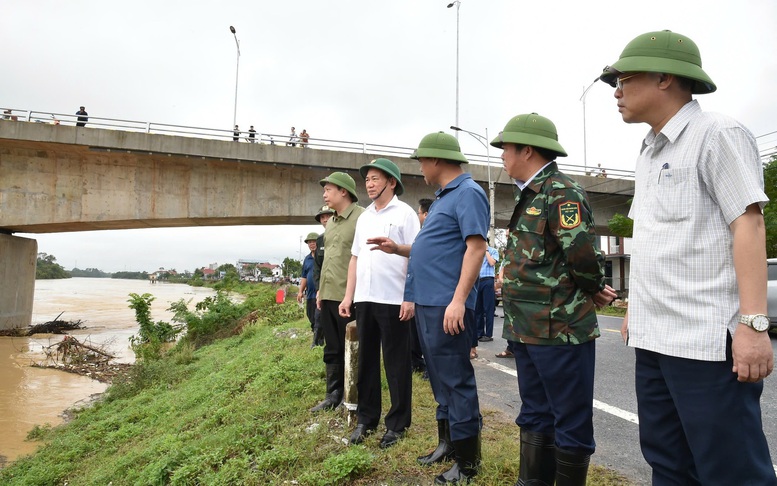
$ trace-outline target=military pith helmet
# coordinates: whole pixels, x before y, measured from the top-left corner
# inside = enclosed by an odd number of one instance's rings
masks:
[[[495,147],[502,148],[503,143],[512,143],[516,144],[542,148],[555,152],[557,156],[564,157],[568,155],[560,144],[559,145],[556,125],[550,120],[536,113],[517,115],[509,120],[504,129],[490,144]]]
[[[326,214],[333,215],[334,211],[326,205],[324,205],[318,212],[315,216],[315,220],[319,223],[321,222],[320,220],[322,215]]]
[[[348,191],[351,194],[353,202],[357,202],[358,198],[356,191],[355,181],[351,176],[344,172],[333,172],[333,173],[321,180],[320,183],[322,187],[329,183],[333,184]]]
[[[697,46],[689,37],[667,30],[641,34],[626,45],[618,60],[611,66],[606,66],[599,79],[615,87],[617,77],[626,72],[651,72],[671,74],[693,80],[692,94],[704,94],[716,91],[716,86],[702,68],[700,52]]]
[[[310,232],[305,239],[304,242],[307,243],[310,241],[315,241],[317,240],[319,236],[318,234],[314,232]]]
[[[366,178],[369,169],[373,168],[381,170],[389,176],[395,178],[397,182],[395,189],[395,195],[399,196],[405,191],[401,179],[401,175],[399,170],[395,163],[385,158],[379,158],[371,161],[371,162],[360,167],[359,171],[362,178]]]
[[[462,153],[457,139],[452,136],[441,131],[426,135],[420,142],[418,147],[409,158],[415,159],[424,158],[436,158],[465,163],[469,163]]]

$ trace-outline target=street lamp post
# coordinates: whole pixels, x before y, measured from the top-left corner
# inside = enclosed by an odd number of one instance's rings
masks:
[[[230,30],[234,37],[236,43],[237,55],[236,69],[235,98],[234,106],[233,123],[233,128],[237,124],[236,121],[237,99],[238,97],[238,82],[240,51],[239,42],[236,36],[236,29],[232,26],[230,26]]]
[[[588,175],[587,164],[587,145],[586,122],[586,113],[585,102],[586,96],[588,92],[592,87],[599,79],[599,77],[596,77],[587,88],[585,88],[580,99],[582,101],[583,113],[583,122],[584,162],[584,175]]]
[[[460,18],[459,13],[461,2],[460,0],[455,0],[447,5],[447,8],[452,8],[455,4],[456,8],[457,21],[456,24],[457,27],[456,32],[456,89],[455,112],[455,122],[457,126],[459,123],[459,32]],[[458,138],[458,131],[456,131],[456,138]]]
[[[487,156],[487,170],[488,178],[489,200],[489,205],[490,215],[488,236],[492,246],[494,243],[495,214],[494,209],[494,200],[495,184],[491,177],[491,168],[488,132],[487,127],[485,130],[485,136],[463,129],[457,126],[450,126],[451,129],[458,133],[459,131],[467,133],[474,138],[485,147]]]

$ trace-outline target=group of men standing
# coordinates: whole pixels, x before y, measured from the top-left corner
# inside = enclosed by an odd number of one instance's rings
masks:
[[[621,329],[626,343],[636,348],[636,384],[642,453],[653,469],[653,485],[777,484],[761,423],[760,394],[774,364],[765,309],[766,280],[763,176],[753,135],[730,117],[703,113],[692,96],[717,89],[702,68],[699,50],[690,38],[668,31],[645,33],[628,44],[615,64],[605,69],[600,78],[613,87],[623,121],[651,125],[637,162],[635,194],[630,216],[634,219],[629,312]],[[440,131],[424,136],[413,155],[427,184],[439,187],[421,229],[414,210],[397,198],[405,191],[398,168],[388,159],[377,159],[359,169],[372,203],[365,209],[357,205],[355,181],[340,171],[321,180],[326,205],[334,212],[319,249],[324,252],[317,306],[325,338],[327,396],[313,411],[335,408],[342,401],[345,325],[355,315],[359,334],[358,423],[349,441],[359,445],[380,425],[380,351],[382,347],[391,402],[380,447],[390,447],[404,436],[411,422],[410,322],[414,321],[437,405],[438,448],[417,460],[424,466],[454,459],[453,467],[435,478],[435,484],[466,484],[478,473],[481,461],[481,418],[474,371],[470,358],[478,279],[486,262],[489,210],[486,193],[461,166],[467,162],[455,138]],[[604,263],[588,198],[581,186],[560,171],[554,159],[566,156],[553,121],[534,112],[513,117],[490,144],[502,150],[503,168],[516,184],[515,206],[511,217],[502,266],[505,321],[503,332],[516,363],[522,405],[515,423],[521,427],[518,485],[584,485],[595,445],[593,427],[595,339],[600,336],[595,308],[609,303],[616,294],[605,282]]]

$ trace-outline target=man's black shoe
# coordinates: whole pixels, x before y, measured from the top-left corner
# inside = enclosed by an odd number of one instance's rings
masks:
[[[489,342],[493,341],[493,338],[485,335],[483,336],[482,336],[477,340],[480,342]]]
[[[350,444],[357,445],[363,443],[366,437],[370,435],[376,431],[376,427],[370,427],[365,424],[358,424],[352,433],[350,437]]]
[[[404,437],[405,431],[397,432],[391,430],[387,430],[380,442],[379,446],[382,450],[392,446],[397,443],[400,439]]]

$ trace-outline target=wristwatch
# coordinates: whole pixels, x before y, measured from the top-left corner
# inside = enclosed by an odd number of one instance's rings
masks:
[[[770,326],[770,320],[767,315],[761,314],[756,314],[754,315],[741,315],[738,322],[748,326],[759,332],[763,332],[768,330]]]

